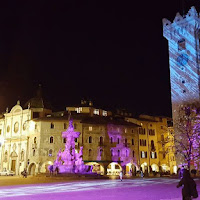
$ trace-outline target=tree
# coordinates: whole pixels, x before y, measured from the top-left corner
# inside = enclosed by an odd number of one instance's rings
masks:
[[[200,119],[199,108],[195,105],[184,105],[186,106],[181,105],[179,108],[178,112],[178,116],[174,122],[174,142],[176,157],[178,162],[187,166],[190,171],[191,165],[191,164],[195,166],[195,168],[197,168],[199,164],[200,153],[199,148],[200,150]]]

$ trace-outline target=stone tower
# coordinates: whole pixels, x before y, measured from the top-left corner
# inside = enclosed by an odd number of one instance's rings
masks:
[[[200,19],[195,7],[191,7],[186,16],[181,16],[178,12],[173,22],[171,22],[167,19],[163,19],[163,33],[164,37],[168,40],[169,54],[170,77],[171,85],[171,90],[172,112],[174,123],[177,118],[179,106],[186,104],[192,104],[200,101],[200,96],[199,66],[200,60]]]

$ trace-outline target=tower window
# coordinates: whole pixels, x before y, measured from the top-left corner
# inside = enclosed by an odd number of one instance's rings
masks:
[[[54,129],[54,123],[51,123],[51,127],[50,125],[51,129]]]
[[[183,93],[186,93],[186,90],[183,90]]]
[[[92,154],[92,150],[90,148],[89,150],[89,156],[93,155]]]
[[[93,137],[89,136],[89,143],[92,143],[92,138]]]
[[[186,49],[185,44],[185,39],[182,39],[178,41],[178,50],[181,51]]]
[[[50,137],[50,143],[53,143],[53,137]]]
[[[185,82],[183,79],[182,81],[183,85]]]

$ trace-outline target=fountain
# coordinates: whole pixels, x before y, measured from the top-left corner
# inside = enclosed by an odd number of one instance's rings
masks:
[[[57,154],[57,157],[55,161],[54,162],[53,167],[54,171],[56,168],[59,172],[60,173],[79,173],[83,174],[92,173],[92,167],[94,166],[85,165],[82,159],[83,155],[83,147],[81,146],[78,154],[75,151],[75,138],[78,138],[80,134],[80,132],[76,132],[74,131],[73,122],[72,120],[69,120],[69,126],[66,131],[62,133],[62,137],[66,139],[65,149],[62,153],[61,148]]]

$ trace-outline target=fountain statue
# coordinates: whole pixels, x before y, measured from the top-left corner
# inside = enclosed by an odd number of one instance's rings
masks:
[[[75,151],[75,139],[79,137],[80,133],[74,131],[73,122],[72,120],[69,120],[69,126],[66,131],[62,133],[62,137],[66,139],[65,149],[62,153],[61,148],[57,154],[57,157],[53,165],[53,169],[57,169],[59,172],[60,173],[92,173],[92,166],[86,165],[84,165],[84,163],[82,159],[83,153],[83,147],[81,146],[78,154]]]

